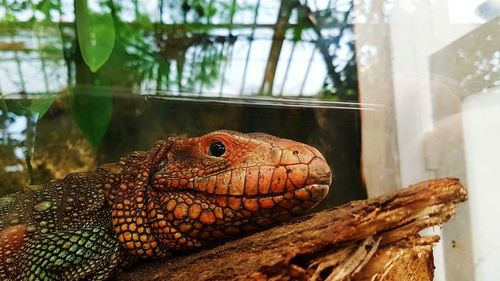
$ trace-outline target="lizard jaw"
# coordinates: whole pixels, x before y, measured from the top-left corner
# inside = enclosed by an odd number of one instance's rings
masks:
[[[151,227],[158,242],[164,251],[180,251],[199,247],[211,241],[219,241],[224,238],[244,233],[250,233],[259,229],[263,229],[277,223],[290,220],[317,205],[327,194],[332,180],[331,173],[325,173],[317,174],[305,184],[280,192],[270,192],[252,195],[241,194],[243,195],[218,194],[193,188],[186,188],[182,190],[155,191],[149,199],[156,202],[147,204],[154,209],[148,210]],[[273,190],[272,186],[268,186],[269,190]]]
[[[328,193],[329,189],[329,185],[327,184],[312,184],[306,186],[302,188],[312,194],[311,196],[311,200],[316,202],[317,203],[323,199],[325,198]],[[300,190],[302,189],[297,189]]]
[[[277,194],[276,193],[255,195],[251,196],[247,195],[220,195],[203,192],[195,192],[193,193],[206,198],[206,200],[212,203],[216,206],[225,209],[229,209],[233,212],[241,214],[249,220],[257,220],[262,217],[270,217],[270,215],[275,214],[278,221],[286,221],[298,215],[304,214],[308,210],[317,205],[321,200],[325,198],[329,190],[329,184],[321,183],[317,183],[307,185],[288,191]]]
[[[294,197],[303,201],[311,200],[315,201],[319,201],[323,199],[328,193],[329,189],[329,185],[325,184],[311,184],[299,187],[294,190],[277,193],[262,194],[250,195],[234,195],[216,194],[212,193],[204,192],[194,189],[185,189],[186,192],[191,192],[201,194],[207,197],[214,198],[218,198],[222,197],[226,198],[245,199],[273,198],[280,198],[281,195],[287,198],[291,198]],[[308,191],[309,195],[303,193]]]

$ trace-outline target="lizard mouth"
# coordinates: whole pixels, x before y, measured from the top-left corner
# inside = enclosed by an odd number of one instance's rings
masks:
[[[206,196],[214,198],[222,198],[249,199],[274,199],[279,200],[282,198],[289,200],[294,198],[303,201],[320,201],[325,198],[328,193],[332,180],[331,172],[320,175],[316,175],[314,180],[309,180],[309,183],[301,186],[293,185],[295,186],[288,186],[287,190],[284,190],[280,192],[273,192],[274,188],[272,187],[268,187],[269,192],[264,193],[260,192],[253,194],[249,194],[245,191],[240,194],[218,194],[214,191],[210,192],[206,190],[199,192]],[[194,189],[199,191],[198,187]],[[217,190],[216,186],[213,190]],[[253,188],[255,190],[261,188]],[[228,191],[230,188],[226,188]]]
[[[311,195],[311,199],[314,201],[319,201],[326,197],[328,193],[329,189],[329,185],[327,184],[311,184],[298,189],[299,191],[303,190],[309,192]]]
[[[291,213],[300,214],[317,205],[321,200],[325,198],[328,193],[330,185],[325,183],[316,183],[307,185],[291,190],[280,193],[274,193],[251,195],[221,195],[206,193],[202,193],[214,203],[221,207],[228,207],[236,211],[246,210],[252,213],[257,213],[261,211],[286,210]]]
[[[205,196],[218,198],[219,197],[231,198],[250,199],[269,198],[282,197],[290,198],[295,197],[304,201],[311,200],[322,200],[327,194],[329,190],[329,185],[325,184],[312,184],[301,187],[294,189],[296,190],[287,191],[279,193],[258,194],[252,195],[231,195],[217,194],[205,192],[197,192],[205,195]],[[310,196],[306,196],[304,192],[308,192]]]

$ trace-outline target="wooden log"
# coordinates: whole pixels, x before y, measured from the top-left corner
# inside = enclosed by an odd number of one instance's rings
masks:
[[[434,268],[432,253],[432,245],[440,239],[436,236],[420,237],[417,233],[426,227],[443,224],[454,215],[456,204],[467,200],[467,191],[456,178],[446,178],[422,182],[397,191],[389,195],[367,200],[351,202],[342,206],[301,218],[289,223],[208,249],[193,254],[142,264],[118,275],[117,280],[319,280],[432,280]]]

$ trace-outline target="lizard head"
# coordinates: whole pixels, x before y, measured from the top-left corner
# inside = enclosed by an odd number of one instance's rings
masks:
[[[332,179],[332,173],[325,159],[317,149],[301,143],[260,133],[245,134],[231,131],[216,131],[200,137],[190,138],[172,138],[159,142],[151,157],[149,170],[138,175],[140,185],[147,181],[146,188],[139,193],[140,201],[134,208],[145,212],[138,222],[147,221],[147,229],[156,249],[163,249],[148,254],[139,247],[139,252],[134,244],[128,243],[134,254],[152,256],[162,253],[199,247],[209,241],[218,240],[259,229],[298,216],[314,206],[327,195]],[[115,217],[113,221],[121,242],[127,243],[127,237],[123,237],[125,227]],[[137,195],[126,202],[117,200],[123,204],[114,207],[121,207],[125,204],[137,199]],[[135,190],[138,185],[136,178]]]

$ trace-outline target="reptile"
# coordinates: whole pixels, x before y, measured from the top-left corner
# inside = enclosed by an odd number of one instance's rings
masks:
[[[0,280],[106,280],[141,258],[161,258],[271,226],[302,214],[325,197],[332,181],[332,173],[325,159],[317,149],[305,144],[260,133],[243,133],[221,130],[193,138],[170,137],[155,143],[151,150],[135,152],[115,163],[105,164],[91,172],[70,174],[62,179],[51,181],[44,185],[31,186],[19,192],[0,198]]]

